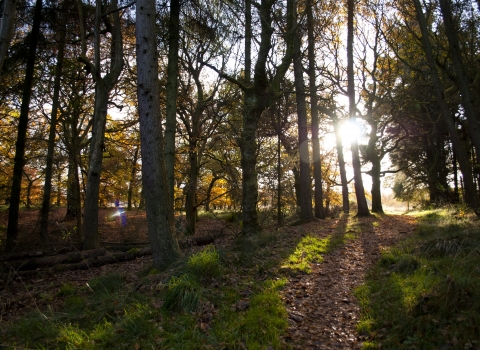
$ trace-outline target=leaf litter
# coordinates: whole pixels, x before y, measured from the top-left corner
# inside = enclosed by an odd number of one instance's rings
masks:
[[[361,349],[363,338],[355,331],[359,316],[359,306],[354,295],[354,289],[363,283],[366,271],[380,258],[382,251],[413,232],[415,224],[413,217],[401,215],[378,215],[365,218],[343,217],[339,219],[321,220],[298,226],[287,226],[279,229],[287,233],[284,242],[276,241],[270,242],[269,250],[271,254],[275,254],[287,245],[291,245],[307,233],[320,239],[348,234],[352,236],[323,256],[323,260],[311,262],[309,274],[296,271],[287,274],[287,283],[280,293],[288,314],[288,328],[283,338],[284,345],[294,349]],[[77,287],[84,286],[88,281],[97,276],[112,273],[117,273],[123,276],[125,283],[136,285],[138,290],[147,293],[152,293],[159,278],[151,275],[151,285],[140,281],[139,273],[151,266],[152,258],[147,256],[131,261],[103,266],[81,271],[69,271],[53,274],[41,274],[27,278],[13,278],[0,286],[0,324],[17,319],[31,310],[61,310],[63,303],[62,298],[58,297],[59,288],[67,283]],[[216,311],[212,304],[201,312],[198,327],[203,331],[207,331]],[[102,235],[106,240],[119,241],[119,228],[107,221],[102,228]],[[229,249],[236,243],[232,233],[215,241],[215,245]],[[242,300],[231,307],[241,311],[248,309],[250,290],[246,289]],[[282,268],[272,268],[264,273],[263,279],[269,277],[282,277],[285,273]],[[237,283],[242,277],[243,268],[239,267],[237,273],[230,275],[230,283]],[[137,237],[128,237],[129,241],[137,240],[146,241],[146,232],[141,229]],[[206,230],[216,222],[207,220],[197,223]],[[139,219],[135,224],[136,227],[145,227]],[[232,262],[238,257],[232,252]],[[195,250],[193,246],[187,254]]]

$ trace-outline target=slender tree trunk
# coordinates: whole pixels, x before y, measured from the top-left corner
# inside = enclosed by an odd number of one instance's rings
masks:
[[[322,177],[321,160],[319,138],[319,125],[318,100],[316,90],[316,72],[315,49],[313,14],[312,7],[313,7],[312,0],[307,0],[306,10],[307,16],[308,48],[308,59],[309,63],[308,70],[309,75],[310,97],[311,119],[312,146],[315,184],[314,192],[315,212],[315,217],[322,219],[326,217],[323,204],[323,192]]]
[[[134,187],[137,170],[137,164],[139,152],[139,146],[135,149],[131,173],[130,176],[129,186],[128,189],[127,210],[131,210],[132,209],[132,205],[133,189]]]
[[[196,136],[194,136],[189,152],[190,173],[190,177],[189,182],[187,186],[185,208],[186,213],[187,231],[188,234],[193,235],[195,234],[196,218],[197,218],[196,211],[196,199],[198,176],[198,161]],[[196,132],[192,129],[193,133]]]
[[[56,180],[57,184],[56,199],[56,206],[59,207],[60,207],[61,203],[61,190],[60,190],[62,186],[61,175],[61,171],[59,170],[57,170],[57,176]],[[57,169],[60,169],[60,167],[57,162]]]
[[[174,185],[175,145],[177,104],[178,84],[178,58],[180,31],[179,21],[180,9],[181,5],[179,0],[170,0],[170,14],[168,30],[168,56],[167,73],[166,96],[166,114],[165,137],[165,160],[167,169],[168,183],[168,187],[170,199],[170,203],[174,204]]]
[[[463,177],[464,185],[465,189],[464,194],[465,201],[467,205],[477,211],[479,204],[478,194],[476,190],[472,172],[465,147],[459,137],[451,113],[450,109],[444,97],[442,85],[437,69],[429,37],[427,23],[419,0],[413,0],[415,6],[417,17],[422,34],[422,42],[429,66],[432,80],[437,101],[441,111],[442,118],[448,130],[454,151],[456,155]]]
[[[457,158],[455,152],[452,150],[453,159],[452,160],[453,169],[454,181],[454,186],[453,201],[454,203],[458,203],[459,201],[459,194],[458,177],[458,173]]]
[[[347,68],[348,84],[349,110],[349,118],[351,123],[356,123],[355,85],[354,84],[353,57],[354,24],[354,0],[347,0],[348,13],[347,30],[348,28],[347,37],[347,58],[348,64]],[[366,216],[370,215],[364,189],[362,177],[358,145],[358,141],[356,138],[351,141],[352,164],[354,175],[355,192],[358,206],[357,216]]]
[[[333,123],[336,140],[336,148],[340,174],[342,190],[342,202],[343,212],[347,214],[349,213],[349,203],[348,182],[346,172],[342,140],[340,133],[340,127],[338,119],[334,117]]]
[[[28,117],[30,100],[33,86],[36,52],[40,30],[41,14],[43,5],[42,0],[36,0],[35,9],[31,34],[31,39],[29,47],[29,53],[27,61],[19,120],[17,139],[16,143],[14,165],[11,192],[10,199],[9,216],[7,229],[6,252],[12,252],[17,244],[19,209],[20,205],[21,184],[25,159],[24,160],[28,122]]]
[[[205,211],[208,212],[210,211],[210,204],[211,192],[216,181],[220,179],[222,177],[220,176],[219,176],[214,173],[212,178],[207,189],[206,195],[205,206]]]
[[[26,199],[25,205],[27,209],[30,209],[31,207],[31,192],[33,185],[34,181],[28,178],[27,177],[28,186],[27,184]]]
[[[299,150],[300,166],[299,165],[300,175],[300,220],[303,222],[308,222],[313,220],[311,191],[310,162],[308,139],[308,132],[306,106],[306,100],[303,76],[303,69],[300,44],[302,41],[297,29],[293,62],[294,66],[294,73],[298,123]]]
[[[281,226],[283,221],[282,214],[282,188],[281,183],[282,177],[281,154],[281,142],[280,131],[281,133],[280,124],[280,115],[277,117],[279,118],[277,132],[278,132],[277,139],[277,222],[278,226]]]
[[[43,246],[47,244],[48,224],[50,205],[52,183],[53,162],[55,145],[55,141],[60,88],[60,83],[63,67],[66,30],[67,13],[62,13],[60,19],[59,28],[57,60],[54,82],[54,92],[53,96],[48,145],[46,161],[45,174],[44,189],[41,212],[40,237]],[[65,2],[62,10],[66,9],[70,2],[66,1]]]
[[[372,182],[372,212],[379,213],[383,213],[383,209],[381,195],[381,158],[377,152],[376,145],[378,138],[377,134],[378,130],[377,122],[373,118],[371,104],[368,106],[369,112],[369,122],[371,129],[370,133],[369,140],[366,150],[368,162],[369,160],[372,166],[372,167],[368,174],[371,176]]]
[[[156,268],[164,269],[181,256],[180,248],[174,234],[174,223],[173,206],[168,190],[168,183],[163,148],[164,144],[159,106],[158,61],[156,45],[155,6],[155,0],[137,0],[136,9],[137,24],[136,28],[137,76],[137,90],[140,125],[142,164],[142,179],[146,208],[148,233],[152,249],[153,264]]]
[[[0,29],[0,77],[2,70],[3,66],[12,37],[13,36],[16,11],[16,0],[4,0],[4,6],[2,15],[2,19]]]

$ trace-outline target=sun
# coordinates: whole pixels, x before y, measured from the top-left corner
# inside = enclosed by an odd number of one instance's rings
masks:
[[[341,141],[343,146],[349,148],[352,141],[356,139],[358,141],[362,136],[362,132],[360,126],[355,122],[351,122],[347,120],[340,124],[340,129],[340,133],[339,131]],[[323,138],[323,147],[326,149],[331,149],[336,147],[336,141],[337,143],[335,133],[331,130],[325,134]]]
[[[340,136],[344,145],[349,145],[353,141],[358,141],[362,136],[362,132],[360,127],[358,123],[355,121],[348,120],[343,123],[340,127]]]

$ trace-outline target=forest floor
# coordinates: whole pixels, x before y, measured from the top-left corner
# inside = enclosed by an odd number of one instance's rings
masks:
[[[415,218],[407,215],[376,215],[365,218],[355,218],[351,216],[317,221],[306,224],[266,228],[268,235],[262,242],[248,243],[242,247],[238,240],[238,230],[229,225],[224,235],[215,241],[215,248],[222,252],[221,257],[226,267],[222,276],[206,287],[212,289],[208,292],[214,295],[224,285],[238,285],[235,302],[231,306],[232,312],[241,313],[251,307],[251,296],[259,291],[257,285],[266,281],[283,279],[284,283],[279,291],[288,324],[280,334],[281,342],[258,348],[329,349],[360,349],[366,337],[358,334],[357,327],[360,317],[359,304],[354,294],[355,288],[364,283],[367,270],[380,258],[382,252],[413,233],[415,229]],[[10,333],[11,326],[32,312],[61,314],[66,308],[65,286],[73,286],[83,296],[90,280],[102,275],[117,274],[122,276],[122,283],[145,295],[154,296],[168,272],[145,276],[152,263],[150,255],[131,261],[108,265],[81,271],[67,271],[56,273],[51,270],[27,277],[15,276],[14,271],[3,275],[0,287],[0,339],[3,332],[6,338],[0,346],[34,345],[35,339],[24,340],[21,333]],[[115,215],[115,209],[103,209],[100,214],[100,241],[105,242],[130,243],[147,241],[145,214],[136,210],[127,213],[127,227],[122,227]],[[22,251],[38,251],[38,211],[30,210],[21,212],[19,244]],[[50,239],[52,244],[68,244],[73,238],[71,233],[74,223],[62,222],[65,209],[57,209],[52,215]],[[211,341],[213,329],[204,341],[212,348],[249,348],[248,339]],[[199,219],[197,231],[201,234],[216,228],[221,230],[227,227],[225,221],[210,217]],[[164,334],[160,334],[156,339],[133,341],[134,349],[145,348],[144,342],[149,341],[161,348],[176,349],[167,345]],[[207,333],[214,325],[215,316],[204,317],[206,312],[197,319],[196,329]],[[3,243],[6,224],[6,212],[0,215],[0,238]],[[205,305],[210,305],[214,315],[221,311],[214,298]],[[163,301],[154,298],[149,301],[152,309],[159,309]],[[191,247],[183,251],[187,256],[199,251],[202,247]],[[49,340],[38,340],[39,344],[49,349]],[[112,333],[116,336],[126,331],[121,327]],[[159,327],[160,332],[167,332],[165,327]],[[66,343],[53,343],[55,347]],[[188,349],[188,344],[181,347]]]

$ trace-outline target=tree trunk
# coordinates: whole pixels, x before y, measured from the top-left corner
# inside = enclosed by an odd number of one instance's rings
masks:
[[[222,176],[218,176],[214,173],[209,185],[207,189],[205,202],[205,211],[208,212],[210,211],[210,204],[211,192],[216,181],[220,179],[221,177]]]
[[[31,192],[33,185],[34,181],[28,178],[27,179],[28,184],[27,187],[26,200],[25,205],[27,209],[30,209],[31,207]]]
[[[348,85],[349,111],[349,119],[351,123],[356,123],[355,84],[354,86],[353,55],[354,25],[354,0],[347,0],[348,13],[347,28],[347,59],[348,63],[347,67]],[[358,141],[355,137],[351,142],[352,164],[354,175],[355,191],[358,209],[357,210],[357,216],[369,216],[369,212],[368,205],[366,200],[362,177],[360,160],[358,146]]]
[[[168,29],[168,56],[167,73],[166,96],[166,114],[165,137],[165,161],[167,170],[169,195],[172,206],[174,205],[174,180],[175,152],[176,118],[177,110],[176,112],[178,88],[178,57],[180,32],[179,18],[181,5],[179,0],[170,0],[170,15]]]
[[[193,138],[192,143],[189,152],[190,174],[189,182],[187,185],[186,192],[185,213],[186,211],[187,232],[190,236],[195,234],[196,219],[197,217],[196,212],[196,208],[197,203],[196,199],[198,176],[198,168],[196,144],[196,137]]]
[[[57,121],[57,115],[59,100],[60,86],[63,67],[66,30],[66,21],[67,17],[66,13],[63,13],[60,18],[58,38],[58,44],[57,61],[54,82],[54,90],[52,102],[52,106],[48,144],[45,171],[44,189],[41,212],[40,235],[40,239],[43,245],[47,244],[48,224],[52,184],[53,162]],[[65,1],[63,6],[65,10],[69,5],[69,1]]]
[[[371,160],[372,167],[371,171],[372,185],[372,212],[377,213],[383,213],[383,210],[381,194],[381,164],[380,159],[377,157]]]
[[[109,72],[102,76],[100,62],[100,22],[102,15],[102,2],[97,2],[95,21],[95,64],[93,65],[86,59],[84,51],[79,59],[87,65],[87,69],[91,71],[96,84],[95,87],[95,103],[92,130],[92,136],[90,142],[90,154],[85,197],[83,233],[84,238],[83,249],[94,249],[99,247],[98,228],[98,205],[100,181],[105,143],[104,137],[108,105],[109,93],[115,85],[123,67],[123,46],[119,12],[114,10],[118,9],[117,0],[112,0],[111,5],[113,20],[113,25],[111,29],[111,52],[112,54]]]
[[[77,192],[77,188],[81,185],[77,182],[77,177],[75,173],[76,169],[78,166],[75,155],[69,150],[69,160],[67,178],[67,185],[66,212],[64,220],[72,220],[78,216],[79,212],[77,206],[77,200],[76,196]]]
[[[300,44],[301,44],[301,38],[297,28],[297,33],[295,43],[295,47],[293,60],[297,110],[298,124],[299,152],[300,164],[299,168],[300,172],[300,221],[305,222],[313,221],[311,190],[310,161],[308,138],[308,132],[306,106],[306,100],[303,76],[303,69]]]
[[[478,194],[475,188],[472,172],[465,148],[458,134],[449,106],[445,100],[441,81],[439,77],[429,37],[427,23],[419,0],[413,0],[415,6],[417,17],[422,34],[422,43],[427,59],[437,101],[441,111],[442,118],[450,135],[452,146],[457,158],[463,177],[465,191],[464,196],[466,204],[471,208],[477,211],[479,203]]]
[[[28,120],[29,106],[33,84],[37,45],[40,31],[40,27],[42,7],[42,0],[36,0],[30,43],[23,89],[22,102],[20,110],[17,139],[16,143],[14,165],[10,201],[8,224],[7,228],[6,251],[9,252],[13,251],[15,247],[18,233],[18,224],[22,176],[25,162],[24,158],[28,125]]]
[[[369,124],[371,128],[369,137],[369,141],[366,150],[367,156],[367,160],[371,163],[372,167],[368,173],[371,177],[372,181],[372,212],[379,213],[383,213],[382,201],[381,194],[381,157],[377,152],[376,144],[378,139],[377,133],[378,129],[377,121],[373,119],[372,109],[372,105],[370,102],[368,108]]]
[[[89,168],[88,171],[86,191],[85,196],[83,234],[84,238],[83,249],[86,250],[95,249],[100,247],[98,232],[98,206],[100,182],[100,178],[102,169],[104,142],[104,135],[106,123],[108,96],[108,91],[101,85],[97,83],[95,97],[94,122],[92,128],[92,136],[90,146]]]
[[[2,15],[2,19],[0,29],[0,77],[2,70],[4,61],[7,55],[7,52],[13,35],[16,11],[16,0],[4,0],[4,6]]]
[[[242,218],[243,222],[242,235],[250,235],[258,233],[260,229],[257,210],[258,196],[258,186],[257,171],[256,167],[258,154],[256,134],[258,121],[263,110],[262,108],[254,108],[259,104],[258,99],[263,99],[264,97],[250,90],[245,91],[245,111],[243,117],[243,128],[241,136],[241,156],[242,178]]]
[[[277,130],[278,133],[277,138],[277,222],[278,226],[281,226],[282,224],[283,219],[282,214],[282,188],[281,184],[282,176],[281,150],[281,144],[280,131],[281,133],[280,124],[280,114],[279,116],[278,115],[279,119]]]
[[[159,269],[164,269],[179,258],[181,254],[179,246],[174,234],[174,224],[173,205],[169,196],[163,146],[163,136],[159,106],[158,65],[156,44],[155,5],[155,0],[137,0],[136,9],[137,25],[136,29],[137,73],[137,91],[141,141],[143,194],[145,198],[148,232],[152,249],[153,265]]]
[[[340,174],[342,190],[342,202],[343,212],[347,214],[349,213],[349,200],[348,185],[348,181],[346,175],[345,161],[344,159],[342,139],[340,133],[340,127],[339,123],[338,118],[334,118],[333,123],[336,141],[336,148]]]
[[[312,145],[314,172],[314,176],[315,186],[314,191],[315,213],[315,218],[326,219],[323,203],[323,192],[322,177],[321,160],[319,138],[319,129],[318,104],[316,80],[315,42],[314,33],[313,13],[312,8],[313,7],[312,0],[307,0],[306,10],[307,16],[308,48],[308,59],[309,63],[308,68],[309,77],[310,95],[311,121]]]
[[[134,187],[137,170],[137,164],[139,151],[139,147],[137,147],[134,153],[134,157],[132,163],[132,167],[128,189],[127,210],[131,210],[132,209],[132,205],[133,189]]]

